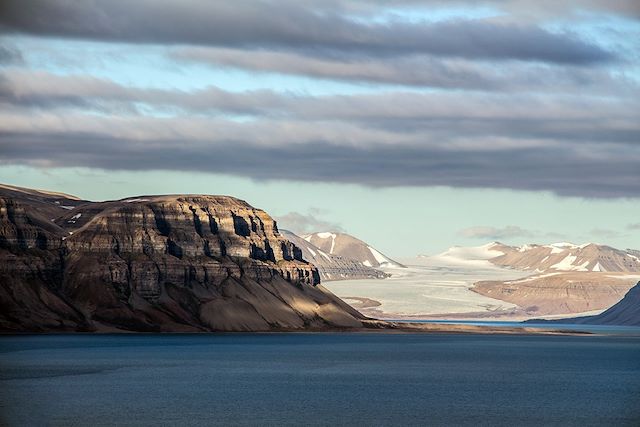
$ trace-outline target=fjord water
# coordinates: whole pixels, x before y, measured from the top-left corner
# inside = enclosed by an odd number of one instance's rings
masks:
[[[632,336],[564,336],[401,334],[294,334],[108,335],[0,336],[0,425],[311,425],[640,425],[640,338]]]

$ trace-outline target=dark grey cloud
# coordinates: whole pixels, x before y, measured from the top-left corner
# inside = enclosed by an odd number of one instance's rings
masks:
[[[475,226],[463,229],[459,231],[459,234],[464,237],[471,238],[495,240],[508,239],[519,237],[531,237],[535,234],[530,231],[513,225],[503,227],[483,226]]]
[[[290,212],[286,214],[277,216],[276,219],[280,228],[289,230],[299,235],[312,233],[320,231],[325,231],[344,232],[344,230],[339,224],[319,218],[311,212],[305,214],[297,212]]]
[[[476,147],[460,150],[456,148],[429,144],[401,146],[394,144],[336,144],[330,140],[315,139],[313,130],[303,138],[295,131],[286,139],[290,127],[285,125],[281,129],[253,128],[258,134],[268,133],[273,138],[284,137],[277,145],[271,139],[247,141],[237,127],[223,130],[220,122],[202,128],[190,121],[184,123],[190,134],[171,121],[156,120],[134,129],[123,130],[123,123],[95,118],[93,123],[77,123],[73,117],[35,117],[36,125],[13,126],[23,130],[0,133],[0,161],[5,163],[59,166],[80,166],[124,170],[145,170],[156,169],[202,171],[250,177],[257,180],[286,180],[355,183],[372,187],[415,186],[447,186],[477,188],[505,188],[525,190],[549,190],[558,194],[591,197],[640,197],[640,181],[637,166],[640,162],[640,149],[636,147],[585,147],[586,154],[571,146],[512,147],[499,150]],[[358,139],[358,135],[343,135],[344,140]],[[4,123],[15,120],[4,116]],[[321,130],[316,130],[319,137],[323,135]],[[342,128],[335,133],[345,133]]]
[[[159,2],[148,0],[95,2],[40,0],[4,0],[0,12],[0,28],[6,33],[16,32],[36,35],[122,42],[196,45],[305,52],[345,59],[354,55],[369,57],[412,55],[416,54],[479,59],[537,61],[565,64],[591,64],[611,61],[615,56],[596,44],[580,39],[572,33],[553,33],[533,24],[528,24],[481,20],[457,20],[438,22],[361,22],[341,13],[342,7],[332,8],[330,3],[323,7],[316,3],[256,1],[238,2],[174,1]]]
[[[0,45],[0,66],[4,65],[8,65],[23,64],[24,59],[20,51],[14,48],[6,46]]]
[[[217,68],[243,69],[260,79],[260,71],[366,84],[370,93],[323,96],[267,90],[235,92],[212,86],[191,90],[128,86],[88,75],[61,75],[25,69],[18,51],[0,49],[0,64],[9,64],[0,73],[0,163],[101,168],[111,170],[181,170],[222,173],[262,180],[288,180],[351,183],[373,187],[442,185],[446,186],[551,191],[558,194],[588,197],[640,197],[640,134],[638,84],[630,78],[635,68],[593,42],[568,32],[548,32],[540,16],[556,13],[568,17],[581,6],[575,2],[536,3],[513,0],[489,2],[507,13],[499,18],[480,20],[413,21],[376,16],[389,4],[363,0],[215,2],[195,1],[78,2],[74,1],[0,1],[0,33],[38,35],[27,40],[46,51],[46,37],[60,37],[109,42],[117,56],[120,42],[133,43],[124,50],[148,48],[135,43],[172,45],[169,49],[153,47],[181,65],[191,60]],[[623,1],[611,6],[596,0],[586,2],[587,9],[635,16],[633,4]],[[408,0],[394,3],[394,7],[446,7],[452,3],[436,1],[419,4]],[[53,53],[46,55],[64,65],[64,58]],[[495,229],[494,234],[527,230]],[[323,216],[308,212],[308,221]],[[87,61],[116,60],[91,57]],[[415,87],[439,90],[418,91]]]
[[[167,169],[218,172],[256,178],[355,183],[372,186],[436,185],[544,190],[589,197],[640,197],[640,176],[636,165],[640,163],[640,124],[637,120],[638,102],[636,97],[605,99],[595,96],[541,96],[521,94],[496,94],[392,92],[329,96],[313,96],[269,91],[232,92],[213,87],[188,92],[172,90],[128,87],[106,80],[83,76],[57,76],[46,73],[13,70],[0,75],[0,159],[6,163],[50,164],[56,166],[85,166],[112,169]],[[140,103],[161,111],[171,111],[170,117],[153,117],[135,109]],[[246,118],[240,121],[231,118],[237,114]]]
[[[418,7],[426,8],[433,7],[467,7],[472,8],[480,6],[487,7],[493,7],[502,12],[518,17],[519,19],[534,20],[547,18],[551,16],[556,17],[572,17],[589,12],[613,14],[631,18],[640,18],[640,4],[635,0],[541,0],[534,1],[526,0],[484,0],[480,2],[469,0],[396,0],[392,3],[396,9]],[[333,7],[341,7],[356,13],[374,13],[380,7],[380,2],[376,0],[341,0],[332,2]]]
[[[27,117],[31,114],[25,108],[34,108],[42,111],[61,109],[60,114],[73,114],[67,108],[123,114],[139,113],[137,106],[141,105],[182,116],[193,115],[194,129],[202,127],[195,118],[208,117],[207,121],[214,125],[216,116],[240,115],[252,118],[244,124],[220,123],[217,129],[208,126],[206,132],[226,133],[249,143],[268,140],[270,144],[277,145],[297,140],[308,142],[322,140],[339,146],[353,144],[363,146],[375,144],[421,145],[426,144],[449,146],[462,152],[479,147],[512,148],[558,147],[579,144],[571,148],[577,153],[589,149],[583,156],[596,153],[587,143],[610,143],[635,145],[640,138],[640,128],[636,112],[640,107],[637,98],[608,100],[580,95],[547,97],[513,94],[507,96],[486,94],[392,92],[359,95],[315,96],[276,92],[268,90],[233,92],[214,87],[189,92],[170,90],[127,87],[105,80],[83,76],[58,76],[41,72],[14,72],[0,75],[0,101],[24,109],[13,113]],[[120,120],[118,125],[124,132],[131,127],[134,131],[148,121],[140,117],[133,121]],[[173,122],[187,129],[192,126],[182,118]],[[609,159],[607,151],[598,149],[597,153],[605,161]],[[193,138],[191,132],[185,138]]]

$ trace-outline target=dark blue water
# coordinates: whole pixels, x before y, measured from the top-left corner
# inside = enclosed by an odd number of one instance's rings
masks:
[[[247,334],[243,335],[71,335],[0,337],[0,425],[259,425],[559,425],[640,425],[640,338],[626,336],[521,336],[414,334]]]

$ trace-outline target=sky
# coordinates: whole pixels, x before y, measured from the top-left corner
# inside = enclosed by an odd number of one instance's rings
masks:
[[[394,257],[437,253],[453,245],[477,245],[496,240],[506,243],[593,242],[640,250],[640,3],[634,0],[528,1],[519,0],[455,1],[292,0],[223,2],[171,0],[107,1],[4,0],[0,5],[0,183],[66,192],[94,201],[146,194],[197,193],[234,195],[275,216],[280,227],[300,233],[329,230],[349,232]]]

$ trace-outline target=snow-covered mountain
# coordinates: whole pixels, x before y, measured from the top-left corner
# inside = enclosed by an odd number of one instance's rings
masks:
[[[547,272],[575,271],[580,272],[640,272],[640,257],[635,250],[620,250],[609,246],[590,243],[579,245],[564,242],[544,245],[530,244],[519,246],[510,246],[495,242],[477,247],[453,247],[436,257],[454,262],[475,263],[488,261],[494,265],[539,273]]]
[[[382,279],[388,277],[388,274],[369,266],[365,266],[361,262],[342,257],[338,255],[330,254],[324,251],[301,237],[287,230],[280,230],[281,234],[296,246],[301,249],[303,259],[311,263],[317,267],[322,281],[326,281],[377,278]]]
[[[302,238],[328,254],[340,256],[344,258],[357,261],[366,267],[399,268],[404,268],[403,265],[391,259],[366,243],[348,234],[343,233],[325,232],[319,232],[311,234],[303,235]]]
[[[592,243],[579,245],[564,242],[547,245],[525,245],[518,247],[503,246],[498,249],[505,254],[491,259],[493,264],[524,270],[530,270],[538,272],[569,271],[614,272],[640,272],[640,258],[630,252],[613,248],[609,246]]]
[[[527,272],[530,276],[515,280],[493,280],[476,282],[472,290],[484,296],[515,304],[529,316],[536,315],[554,315],[594,311],[605,309],[619,301],[640,276],[640,258],[636,251],[616,249],[608,246],[591,243],[579,245],[564,242],[544,245],[530,244],[519,246],[510,246],[495,242],[476,247],[454,247],[430,259],[452,264],[472,266],[479,269],[501,267]]]

